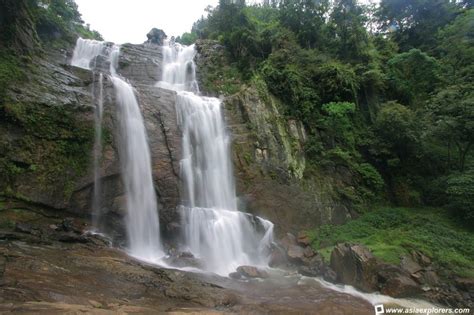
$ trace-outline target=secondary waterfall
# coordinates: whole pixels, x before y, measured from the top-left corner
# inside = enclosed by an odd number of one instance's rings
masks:
[[[150,151],[146,131],[140,109],[132,86],[117,74],[117,69],[120,47],[115,45],[111,46],[104,43],[91,40],[86,40],[79,38],[77,43],[71,65],[89,69],[95,68],[91,64],[99,54],[108,54],[110,65],[110,78],[114,86],[117,105],[117,114],[120,130],[119,156],[126,197],[127,213],[125,220],[130,254],[138,258],[150,261],[156,261],[163,256],[160,234],[157,202],[153,184]],[[100,177],[96,169],[95,184],[95,189],[100,189]],[[96,128],[102,128],[98,122],[102,120],[102,108],[99,108],[100,115],[96,121]],[[96,141],[101,138],[101,132],[96,130]]]
[[[226,128],[220,99],[200,96],[198,84],[196,79],[194,59],[196,53],[194,45],[188,47],[173,43],[169,43],[163,47],[163,67],[162,80],[157,85],[163,88],[177,90],[176,105],[178,124],[183,134],[182,149],[182,159],[180,163],[181,176],[184,184],[181,213],[184,229],[184,250],[189,250],[198,258],[204,261],[206,269],[222,275],[228,275],[241,265],[267,265],[266,250],[271,245],[273,234],[273,224],[266,220],[238,211],[230,151],[231,140]]]
[[[93,208],[92,222],[95,229],[99,229],[100,225],[101,211],[102,204],[101,203],[101,195],[102,191],[101,187],[102,185],[100,171],[100,161],[102,157],[102,127],[103,105],[103,75],[101,72],[99,75],[99,94],[98,99],[96,103],[95,110],[95,132],[94,155],[94,186],[93,197],[92,210]],[[93,94],[95,98],[95,90]]]

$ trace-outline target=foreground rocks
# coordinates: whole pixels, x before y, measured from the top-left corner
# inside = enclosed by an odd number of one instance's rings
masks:
[[[377,291],[383,294],[398,298],[411,298],[416,297],[429,300],[436,303],[453,307],[474,307],[474,292],[472,284],[470,288],[460,286],[456,283],[449,285],[450,279],[440,280],[429,257],[418,251],[412,251],[411,254],[403,257],[399,266],[382,262],[374,257],[368,249],[362,245],[343,243],[336,246],[331,255],[330,267],[337,273],[336,282],[349,284],[365,292],[373,292]]]
[[[229,274],[230,277],[234,279],[258,278],[268,278],[269,276],[268,272],[262,269],[252,266],[239,266],[236,271],[236,272]]]
[[[286,280],[267,278],[263,281],[238,281],[211,275],[187,273],[182,271],[166,269],[138,261],[128,256],[122,251],[110,247],[107,239],[86,232],[90,227],[85,220],[16,201],[14,209],[1,208],[9,201],[0,199],[0,288],[0,313],[61,314],[146,314],[169,313],[179,314],[190,313],[220,314],[227,313],[266,314],[270,313],[287,314],[322,314],[363,315],[371,311],[372,306],[366,301],[326,289],[314,283],[306,285],[298,285],[298,278]],[[248,276],[267,277],[266,271],[250,266],[242,266],[237,270]],[[196,258],[185,252],[170,252],[172,258],[189,262]],[[314,296],[321,297],[317,302]]]
[[[413,250],[410,254],[402,257],[399,265],[385,263],[376,258],[365,246],[359,244],[341,243],[336,245],[331,254],[330,261],[326,262],[322,256],[310,247],[311,239],[304,233],[299,233],[297,237],[288,232],[275,246],[271,254],[270,265],[274,267],[294,269],[302,275],[310,277],[320,277],[330,282],[350,285],[364,292],[377,292],[397,298],[419,298],[431,301],[436,303],[453,307],[474,307],[474,281],[470,279],[455,279],[442,281],[429,257],[418,251]]]
[[[351,285],[366,292],[372,292],[377,290],[377,261],[370,251],[366,248],[360,245],[352,245],[346,243],[342,244],[338,244],[331,253],[330,265],[337,275],[337,281],[343,283]]]

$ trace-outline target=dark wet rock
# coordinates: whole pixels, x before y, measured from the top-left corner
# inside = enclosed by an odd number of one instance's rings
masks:
[[[229,276],[231,279],[238,280],[243,280],[247,278],[241,273],[236,271],[237,272],[233,272],[229,274]]]
[[[81,223],[72,218],[67,218],[63,220],[61,224],[61,229],[66,232],[72,232],[81,234],[84,232],[85,228],[85,226]]]
[[[456,287],[462,290],[469,292],[474,295],[474,279],[472,278],[457,278],[456,277],[455,282]]]
[[[425,267],[429,267],[427,266],[431,265],[431,259],[420,251],[413,250],[411,253],[411,256],[415,262],[417,262],[420,266]]]
[[[288,248],[287,253],[289,260],[294,263],[299,264],[304,264],[305,262],[305,250],[301,247],[298,245],[290,245]]]
[[[323,257],[318,253],[315,253],[315,254],[311,259],[307,260],[305,265],[303,266],[298,267],[298,272],[303,275],[307,276],[316,277],[322,276],[326,273],[329,268],[324,261]]]
[[[161,79],[162,67],[162,51],[160,47],[153,45],[139,45],[125,44],[121,46],[121,52],[119,60],[119,67],[118,72],[129,80],[134,86],[141,85],[145,85],[152,87]]]
[[[416,283],[410,276],[410,273],[403,269],[397,266],[390,264],[380,263],[377,267],[378,279],[380,290],[385,294],[395,297],[407,297],[411,295],[415,295],[421,293],[421,286]]]
[[[303,251],[304,255],[306,258],[310,258],[316,255],[316,253],[310,246],[306,246]]]
[[[386,281],[381,289],[381,293],[394,297],[400,298],[409,297],[414,297],[420,294],[422,291],[421,287],[414,281],[406,275],[399,275],[391,278]]]
[[[289,262],[288,261],[285,250],[279,246],[274,246],[271,250],[271,252],[269,262],[269,266],[274,268],[283,267],[287,266]]]
[[[401,268],[406,271],[410,274],[414,274],[422,270],[423,268],[409,256],[403,256],[400,263]]]
[[[269,274],[265,270],[252,266],[239,266],[236,271],[240,275],[245,278],[268,278]],[[238,276],[234,274],[236,273],[233,273],[236,278]]]
[[[287,252],[290,247],[290,246],[297,245],[297,241],[296,237],[292,234],[291,233],[287,233],[279,242],[283,248],[284,248]]]
[[[0,230],[0,240],[16,240],[21,239],[21,235],[18,234],[20,233],[17,233],[9,231],[4,231]]]
[[[0,278],[3,277],[3,273],[4,275],[7,260],[5,256],[4,255],[0,255]]]
[[[309,236],[308,236],[306,232],[299,232],[298,235],[297,240],[298,244],[303,246],[307,246],[311,244],[311,240]]]
[[[167,37],[166,33],[162,30],[161,29],[153,28],[147,35],[148,41],[147,39],[147,43],[150,43],[155,44],[161,46],[163,45],[164,41]]]
[[[171,251],[169,255],[165,260],[166,262],[172,266],[180,268],[185,267],[189,267],[202,268],[204,263],[197,258],[190,252],[185,252]]]
[[[89,238],[88,237],[84,235],[80,235],[73,232],[69,232],[67,233],[61,233],[57,236],[57,240],[61,242],[70,243],[87,243],[89,242]]]
[[[337,280],[337,275],[335,271],[330,268],[326,268],[326,269],[323,275],[323,279],[329,282],[335,283]]]
[[[439,285],[440,281],[440,279],[436,272],[432,270],[426,270],[426,271],[421,273],[422,276],[421,279],[420,283],[422,284],[426,284],[431,286],[435,286]]]
[[[352,245],[348,243],[339,243],[334,249],[331,254],[330,265],[337,275],[337,281],[343,283],[351,285],[365,292],[372,292],[377,290],[377,263],[375,258],[371,252],[368,249],[361,245]]]
[[[16,223],[15,226],[15,231],[18,232],[29,234],[32,234],[33,232],[33,227],[30,225],[26,223]]]

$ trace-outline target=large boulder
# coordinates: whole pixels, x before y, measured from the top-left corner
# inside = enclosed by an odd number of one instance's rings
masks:
[[[288,266],[289,262],[285,251],[281,246],[273,246],[271,250],[269,261],[269,266],[275,268]]]
[[[386,283],[381,289],[381,293],[394,297],[400,298],[407,297],[412,297],[417,295],[422,292],[420,286],[414,281],[408,277],[403,275],[400,275],[396,277],[389,279]]]
[[[250,278],[268,278],[269,274],[264,270],[253,266],[239,266],[236,271],[236,272],[232,273],[228,276],[235,279]]]
[[[322,256],[321,255],[316,253],[308,262],[305,266],[302,266],[298,268],[298,272],[303,275],[306,276],[315,277],[322,276],[326,273],[327,267]]]
[[[299,244],[303,246],[309,246],[311,244],[311,240],[309,236],[306,232],[301,232],[299,233],[298,234],[297,240],[298,244]]]
[[[290,245],[288,248],[287,253],[289,260],[297,264],[303,264],[305,259],[305,252],[303,248],[298,245]]]
[[[355,245],[347,243],[342,243],[337,245],[331,253],[330,264],[331,268],[337,273],[337,281],[342,283],[351,285],[365,292],[372,292],[378,290],[377,281],[377,261],[371,252],[365,247],[361,245]]]
[[[410,273],[403,269],[397,266],[389,264],[380,263],[377,268],[379,270],[377,271],[380,291],[384,294],[395,297],[412,297],[417,295],[422,292],[421,287],[410,277]]]
[[[147,43],[150,43],[158,45],[163,45],[164,41],[167,37],[166,33],[162,30],[161,29],[153,28],[147,35],[148,41],[147,39]]]
[[[409,256],[403,256],[400,263],[401,268],[406,271],[410,274],[414,274],[424,269],[415,261]]]

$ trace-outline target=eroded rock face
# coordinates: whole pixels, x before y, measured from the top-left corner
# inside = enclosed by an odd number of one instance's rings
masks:
[[[161,48],[157,46],[135,45],[123,45],[121,49],[117,72],[128,80],[135,89],[137,99],[141,109],[147,133],[152,163],[153,179],[155,186],[163,234],[167,236],[175,236],[179,221],[176,208],[180,200],[179,183],[179,164],[181,152],[181,135],[177,126],[175,103],[176,92],[155,87],[161,72]],[[103,157],[101,161],[102,193],[102,214],[105,225],[104,230],[117,236],[123,237],[122,218],[126,213],[125,198],[118,153],[120,145],[119,140],[119,124],[116,113],[118,109],[114,88],[108,77],[104,75],[103,98],[104,113],[103,118],[103,126],[108,136],[104,144]],[[85,187],[75,193],[72,204],[76,212],[82,213],[90,211],[93,191],[93,182],[89,182]],[[98,92],[100,88],[95,80],[94,90]],[[94,99],[97,101],[97,92]]]
[[[346,222],[350,217],[349,207],[338,199],[335,180],[321,174],[314,178],[305,175],[306,163],[303,149],[306,141],[306,131],[301,122],[293,119],[289,119],[283,115],[283,105],[266,90],[264,85],[257,85],[246,86],[242,85],[237,93],[226,97],[224,101],[225,116],[233,138],[233,156],[237,193],[240,198],[240,209],[266,218],[275,223],[277,235],[287,231],[293,231],[330,223],[339,224]],[[210,85],[209,77],[215,78],[217,82],[234,82],[226,73],[220,73],[219,69],[229,64],[224,47],[213,41],[197,41],[196,46],[198,53],[196,59],[198,80],[202,83],[201,88],[204,93],[216,95],[216,91],[207,91],[205,86]]]

